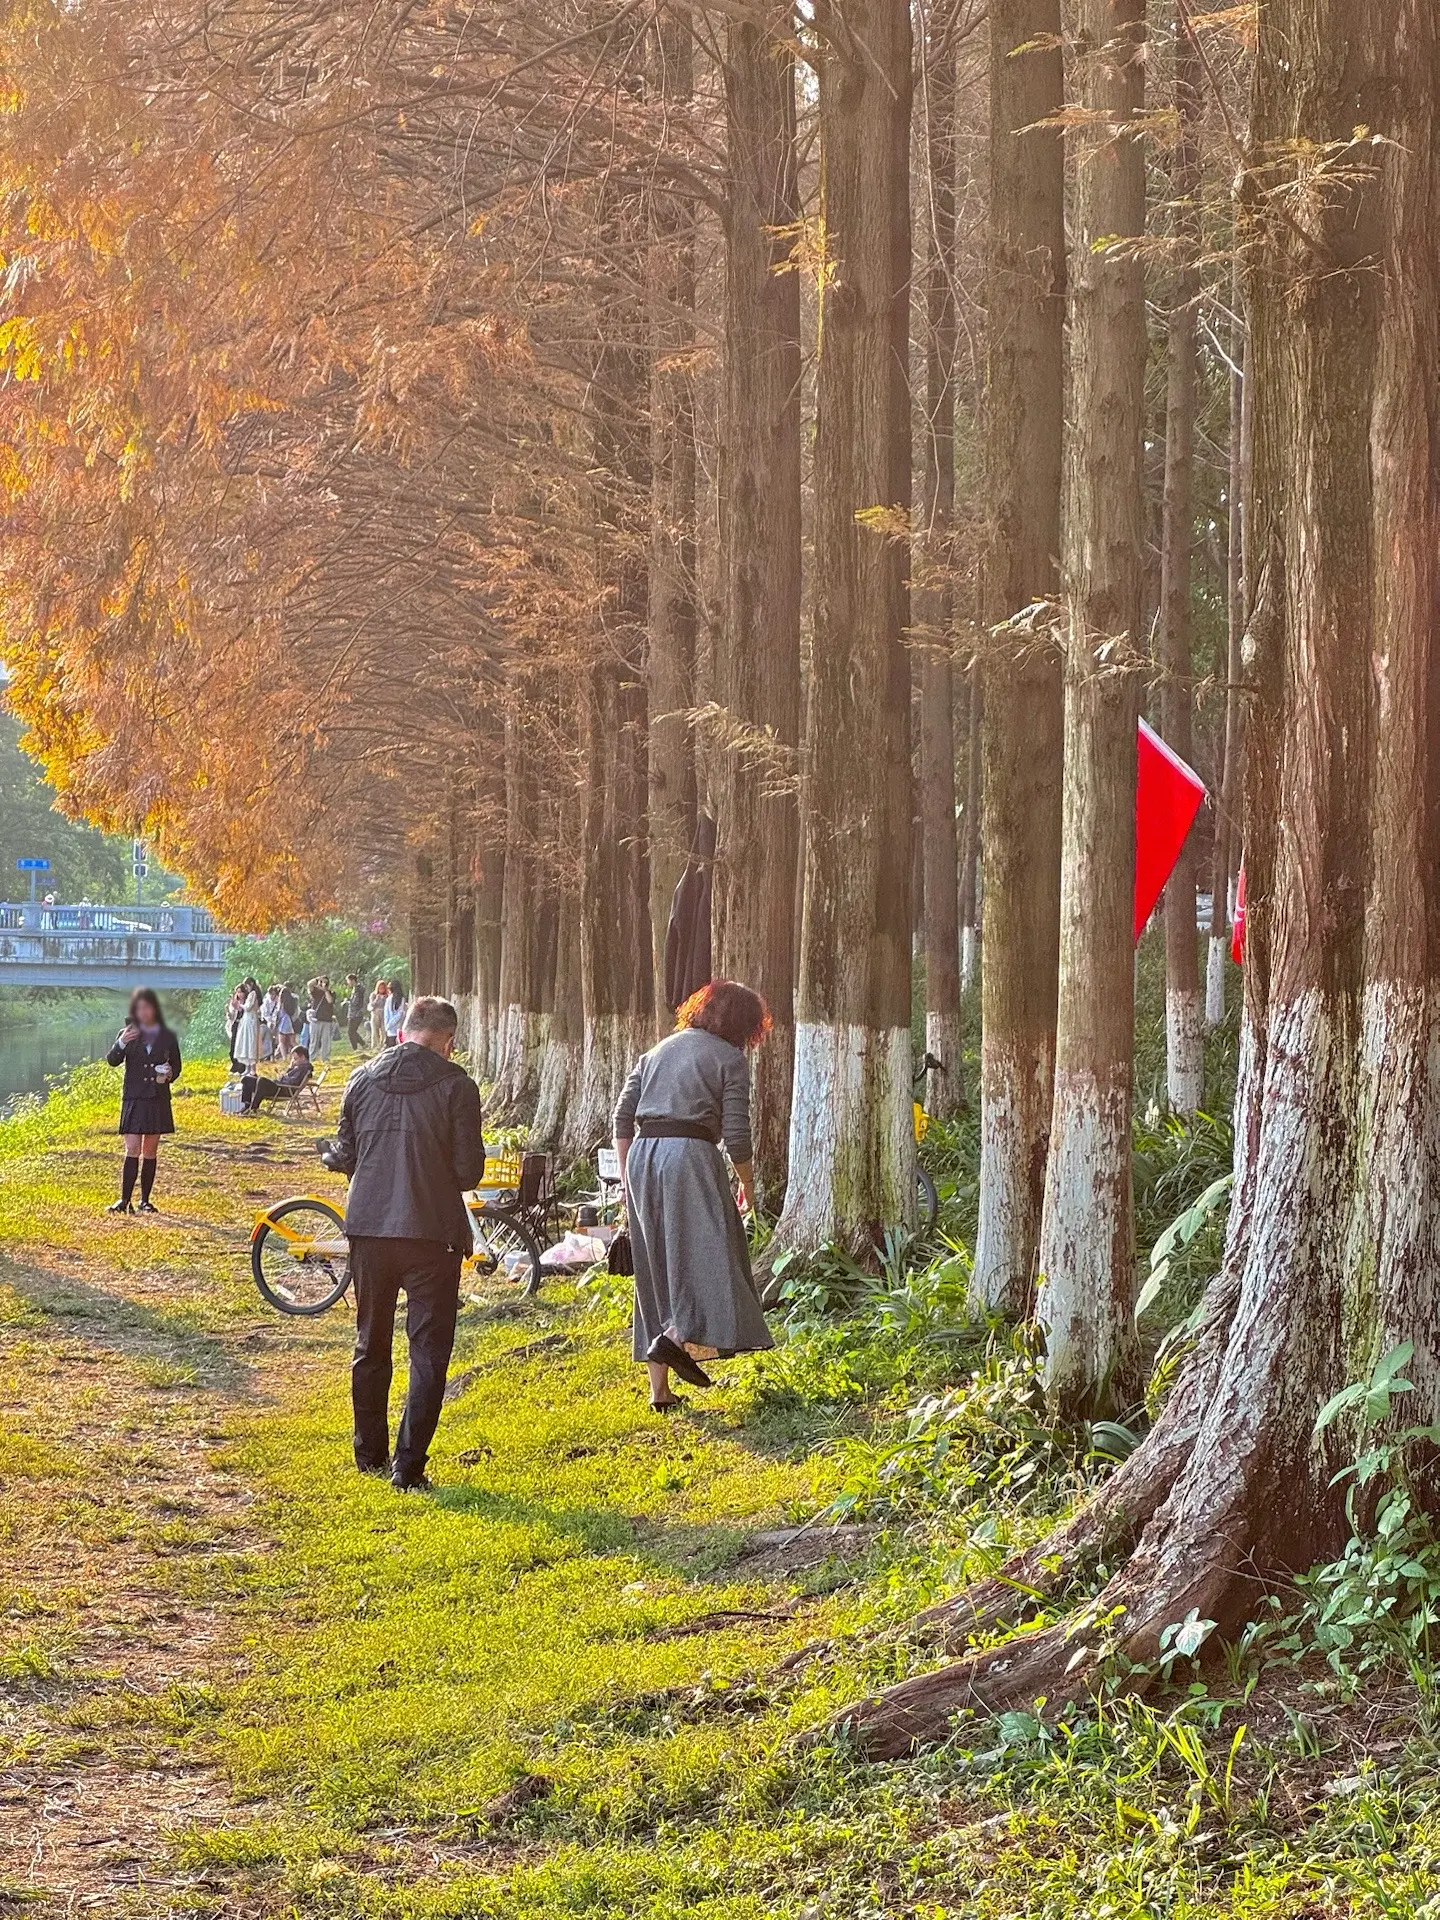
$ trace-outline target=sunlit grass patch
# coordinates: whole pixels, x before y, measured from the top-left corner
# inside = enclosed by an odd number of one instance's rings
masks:
[[[187,1066],[178,1138],[163,1149],[160,1220],[104,1220],[118,1160],[114,1077],[90,1075],[0,1162],[0,1404],[20,1468],[0,1472],[0,1701],[45,1706],[45,1736],[24,1735],[27,1766],[219,1767],[234,1792],[228,1814],[177,1830],[173,1856],[197,1913],[434,1920],[586,1915],[626,1920],[1131,1920],[1435,1920],[1440,1863],[1436,1751],[1416,1718],[1366,1765],[1328,1733],[1331,1699],[1296,1746],[1276,1709],[1263,1727],[1223,1673],[1202,1702],[962,1722],[946,1748],[904,1766],[863,1766],[841,1738],[806,1741],[851,1699],[940,1657],[892,1629],[1044,1530],[1083,1490],[1093,1466],[1040,1420],[1017,1346],[956,1316],[954,1253],[891,1282],[838,1267],[806,1279],[777,1352],[725,1369],[725,1384],[668,1421],[649,1414],[615,1289],[548,1287],[537,1302],[499,1298],[465,1309],[427,1497],[399,1498],[349,1464],[348,1304],[314,1323],[284,1321],[262,1306],[249,1279],[246,1238],[255,1207],[308,1186],[324,1191],[307,1126],[225,1121],[214,1104],[222,1067]],[[841,1516],[852,1545],[795,1559],[749,1553],[754,1534]],[[169,1662],[187,1606],[205,1606],[215,1664],[176,1673]],[[247,1496],[221,1511],[196,1502],[189,1477],[214,1470]],[[1201,1749],[1166,1740],[1164,1722],[1179,1711],[1200,1717]],[[106,1611],[123,1586],[137,1607],[117,1622]]]

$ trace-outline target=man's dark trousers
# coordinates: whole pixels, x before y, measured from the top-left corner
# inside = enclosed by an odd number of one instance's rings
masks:
[[[457,1321],[461,1256],[435,1241],[353,1235],[350,1244],[357,1317],[357,1336],[352,1371],[355,1461],[362,1470],[383,1471],[389,1454],[388,1402],[393,1370],[392,1350],[394,1321],[399,1293],[407,1294],[406,1327],[409,1351],[409,1385],[394,1452],[394,1479],[406,1483],[420,1479],[440,1416]]]

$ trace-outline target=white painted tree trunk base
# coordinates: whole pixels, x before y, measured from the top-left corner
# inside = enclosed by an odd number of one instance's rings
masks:
[[[1092,1073],[1057,1070],[1040,1252],[1040,1278],[1037,1319],[1047,1344],[1043,1385],[1056,1415],[1066,1420],[1112,1411],[1116,1385],[1135,1349],[1135,1334],[1131,1315],[1134,1249],[1130,1239],[1130,1103],[1127,1088],[1102,1085]]]
[[[834,1243],[867,1253],[887,1228],[914,1228],[917,1216],[910,1034],[906,1029],[878,1031],[855,1025],[832,1025],[810,1022],[797,1025],[786,1203],[776,1233],[777,1246],[812,1253]]]
[[[548,1041],[541,1063],[536,1111],[531,1129],[531,1139],[539,1149],[553,1150],[564,1136],[564,1124],[572,1089],[578,1084],[583,1062],[583,1048],[580,1043],[558,1040],[552,1036]]]
[[[539,1064],[548,1034],[548,1016],[511,1004],[502,1009],[497,1036],[495,1080],[485,1108],[487,1118],[516,1123],[530,1119],[539,1086]]]
[[[648,1013],[595,1016],[586,1019],[580,1072],[567,1105],[561,1150],[574,1156],[587,1155],[611,1139],[614,1107],[631,1067],[654,1043],[654,1017]]]
[[[473,993],[451,995],[458,1019],[456,1043],[457,1049],[466,1053],[471,1074],[478,1079],[486,1078],[486,1062],[479,1057],[483,1039],[482,1012],[478,996]]]
[[[1177,1113],[1188,1116],[1201,1110],[1204,1094],[1204,1037],[1202,996],[1199,989],[1177,989],[1166,986],[1167,1092],[1170,1106]]]
[[[928,1114],[949,1121],[960,1111],[963,1097],[964,1024],[960,1015],[926,1011],[925,1050],[942,1063],[943,1072],[932,1072],[927,1075],[925,1086],[925,1106]]]
[[[1212,1031],[1224,1022],[1226,1011],[1226,977],[1227,941],[1223,934],[1218,937],[1212,935],[1207,944],[1207,955],[1205,997],[1205,1024],[1207,1031]]]
[[[960,980],[962,992],[968,992],[974,983],[977,952],[977,934],[975,926],[968,925],[962,928],[961,938]]]
[[[1036,1276],[1053,1084],[1053,1051],[1047,1046],[1040,1055],[1016,1056],[992,1046],[983,1063],[981,1099],[980,1204],[971,1300],[982,1312],[1024,1313],[1028,1308]]]

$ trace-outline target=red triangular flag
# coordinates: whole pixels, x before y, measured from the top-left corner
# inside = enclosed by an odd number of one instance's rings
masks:
[[[1172,873],[1191,826],[1208,793],[1199,777],[1142,719],[1139,723],[1136,809],[1136,846],[1134,936],[1137,943]]]
[[[1238,877],[1236,904],[1232,926],[1231,955],[1236,966],[1242,966],[1244,962],[1246,935],[1246,878],[1245,867],[1242,861]]]

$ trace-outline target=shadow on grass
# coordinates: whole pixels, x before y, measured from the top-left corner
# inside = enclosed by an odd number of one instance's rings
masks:
[[[196,1369],[196,1383],[239,1400],[258,1402],[264,1399],[255,1369],[244,1363],[225,1339],[199,1331],[182,1319],[81,1281],[71,1274],[17,1262],[0,1254],[0,1281],[57,1327],[69,1323],[88,1345],[133,1362],[156,1361],[183,1362]]]

